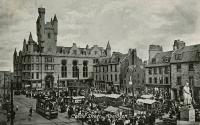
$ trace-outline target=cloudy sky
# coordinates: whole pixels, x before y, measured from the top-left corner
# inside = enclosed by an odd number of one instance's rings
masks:
[[[129,48],[136,48],[140,57],[144,60],[148,58],[148,46],[151,44],[158,44],[163,46],[164,50],[171,50],[174,39],[179,39],[185,41],[187,45],[200,43],[200,1],[196,0],[55,0],[30,0],[1,0],[0,3],[0,66],[1,70],[12,70],[12,56],[15,48],[18,50],[22,49],[23,39],[28,38],[29,32],[32,32],[33,37],[36,41],[36,25],[35,23],[38,15],[37,8],[42,6],[46,8],[46,21],[48,21],[56,14],[59,22],[58,45],[71,46],[73,42],[76,42],[79,47],[85,47],[88,43],[91,47],[95,44],[105,47],[109,40],[113,51],[119,51],[126,54]]]

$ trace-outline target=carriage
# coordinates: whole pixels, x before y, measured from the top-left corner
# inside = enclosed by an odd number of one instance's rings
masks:
[[[36,106],[36,112],[48,119],[58,118],[56,117],[58,117],[58,113],[57,102],[51,100],[47,98],[45,99],[37,99]]]

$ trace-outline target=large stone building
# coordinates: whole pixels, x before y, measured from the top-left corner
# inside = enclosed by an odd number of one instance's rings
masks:
[[[100,58],[97,64],[95,65],[94,66],[94,83],[96,88],[99,89],[103,91],[119,93],[121,91],[125,92],[126,93],[131,93],[132,90],[129,84],[130,80],[130,76],[132,78],[131,80],[134,85],[135,89],[140,89],[144,86],[145,78],[145,71],[143,63],[141,59],[137,56],[136,49],[129,49],[129,51],[127,54],[123,54],[118,52],[113,52],[112,56],[108,58]]]
[[[200,87],[199,82],[200,84],[200,46],[198,43],[197,45],[185,46],[185,42],[179,40],[175,40],[174,42],[173,49],[172,51],[162,52],[161,46],[155,45],[150,45],[149,52],[151,58],[150,58],[147,66],[146,67],[146,85],[148,89],[152,89],[155,93],[155,89],[157,91],[171,92],[171,98],[174,99],[183,99],[183,89],[182,89],[186,82],[190,82],[190,87],[194,98],[197,102],[200,98],[199,87]],[[152,47],[154,52],[152,54],[151,51]],[[157,52],[154,51],[157,49]]]
[[[167,94],[170,95],[171,86],[170,79],[170,62],[171,56],[173,51],[169,51],[163,52],[162,47],[158,45],[150,45],[149,48],[149,61],[147,66],[146,64],[146,72],[145,70],[146,76],[146,85],[148,89],[149,90],[154,93],[157,91],[164,96]]]
[[[183,99],[183,93],[182,89],[186,82],[189,82],[193,98],[197,101],[199,101],[200,97],[200,56],[200,44],[195,45],[185,46],[185,43],[182,43],[177,49],[175,46],[171,59],[170,63],[171,67],[171,74],[172,92],[172,98],[177,99]]]
[[[95,45],[93,47],[89,47],[88,45],[84,48],[77,47],[75,43],[69,47],[57,46],[58,24],[58,20],[56,16],[48,22],[45,22],[45,8],[39,8],[38,11],[39,15],[36,22],[37,34],[37,42],[32,38],[32,34],[30,33],[28,40],[24,39],[23,45],[23,49],[18,52],[15,50],[13,57],[13,65],[14,69],[15,81],[19,84],[20,88],[26,87],[37,88],[48,88],[57,87],[58,77],[59,79],[59,86],[66,87],[72,90],[79,90],[84,87],[88,87],[84,84],[88,83],[87,85],[91,82],[93,75],[93,66],[97,61],[99,57],[111,57],[111,48],[108,42],[106,50],[102,47]]]
[[[6,95],[9,90],[10,92],[9,88],[10,90],[10,86],[12,74],[10,71],[0,71],[0,95],[3,96],[4,92]]]

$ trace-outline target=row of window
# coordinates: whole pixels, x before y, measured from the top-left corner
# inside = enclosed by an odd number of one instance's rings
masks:
[[[181,76],[177,76],[177,77],[176,81],[177,85],[182,85],[182,77]],[[192,85],[194,85],[194,77],[193,76],[189,76],[189,81],[190,85],[194,86]]]
[[[149,67],[148,73],[149,71],[149,75],[156,74],[163,74],[163,72],[166,74],[170,73],[169,72],[169,67],[167,66],[163,67],[165,68],[161,67],[156,68],[158,67],[150,68]]]
[[[79,71],[78,62],[79,61],[75,60],[71,63],[73,64],[72,69],[72,77],[74,78],[78,77],[76,78],[79,78]],[[67,64],[66,66],[67,62],[66,60],[62,60],[61,63],[62,63],[61,70],[61,77],[66,78],[67,76]],[[88,77],[88,61],[83,61],[83,77]]]
[[[33,65],[35,64],[26,64],[24,65],[23,66],[23,70],[39,70],[40,69],[40,65],[39,64]],[[49,64],[45,64],[45,70],[54,70],[54,65]]]
[[[40,61],[40,57],[38,56],[25,56],[21,59],[23,59],[23,62],[35,62],[33,61],[39,62]],[[49,56],[45,57],[45,62],[54,62],[54,58]]]
[[[149,83],[152,84],[152,83],[155,84],[169,84],[169,78],[167,77],[163,77],[165,78],[161,77],[157,78],[158,77],[151,78],[153,77],[149,77]]]
[[[194,64],[193,63],[189,63],[188,66],[188,70],[190,71],[194,71]],[[182,67],[181,63],[178,63],[176,66],[177,72],[181,72]]]
[[[30,79],[39,79],[39,72],[35,72],[37,73],[23,73],[22,76],[23,78]]]
[[[94,80],[99,81],[106,81],[104,80],[109,81],[109,75],[107,74],[106,76],[104,75],[103,74],[101,78],[101,75],[96,75],[96,79]],[[114,75],[110,74],[110,81],[118,81],[118,79],[119,79],[117,74]],[[114,80],[113,78],[114,76]]]
[[[114,72],[112,71],[116,72],[118,71],[117,68],[117,64],[113,65],[101,66],[95,66],[94,69],[95,72]],[[109,69],[110,66],[110,71]]]

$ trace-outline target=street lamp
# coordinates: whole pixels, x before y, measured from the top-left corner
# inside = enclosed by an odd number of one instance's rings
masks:
[[[60,94],[59,93],[59,83],[60,85],[59,81],[60,83],[59,78],[59,74],[58,77],[57,85],[58,89],[58,99]]]
[[[14,107],[13,104],[13,80],[11,80],[11,125],[15,124],[14,123],[14,117],[13,114],[14,116],[13,107]]]
[[[130,78],[129,85],[131,85],[132,89],[132,97],[133,95],[132,102],[132,111],[134,117],[134,110],[135,106],[134,101],[134,86],[133,85],[131,75]]]

